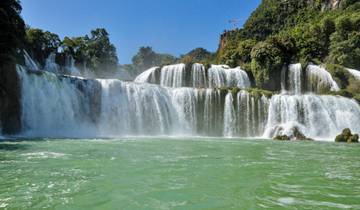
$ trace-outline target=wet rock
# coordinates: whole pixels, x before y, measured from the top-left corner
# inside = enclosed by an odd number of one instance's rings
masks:
[[[300,131],[298,127],[294,127],[293,130],[293,139],[298,140],[313,141],[313,139],[307,137]]]
[[[345,128],[340,135],[339,135],[335,138],[335,142],[352,143],[359,143],[359,135],[357,134],[352,134],[350,129],[349,128]]]
[[[289,136],[285,135],[279,135],[273,138],[274,140],[283,141],[290,141],[291,140]]]
[[[18,74],[17,73],[15,64],[5,64],[0,67],[0,124],[2,127],[2,134],[15,134],[21,131],[21,86]]]
[[[307,137],[302,133],[298,127],[295,126],[291,128],[291,134],[285,135],[278,135],[272,139],[276,140],[287,141],[293,140],[298,141],[313,141],[313,139]],[[283,128],[279,128],[278,131],[282,132],[283,130]]]

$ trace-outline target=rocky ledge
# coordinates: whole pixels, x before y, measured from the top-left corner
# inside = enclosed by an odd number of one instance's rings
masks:
[[[294,140],[299,141],[313,141],[313,139],[307,137],[302,133],[298,127],[294,127],[292,130],[292,134],[290,135],[278,135],[272,139],[275,139],[273,140],[286,141]]]

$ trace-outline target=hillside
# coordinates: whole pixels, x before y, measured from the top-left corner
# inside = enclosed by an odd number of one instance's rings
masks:
[[[360,69],[360,1],[355,0],[263,0],[259,7],[253,12],[242,28],[230,31],[225,31],[221,36],[216,59],[218,63],[224,63],[232,66],[236,66],[240,65],[254,76],[257,86],[265,89],[274,90],[280,90],[279,82],[281,71],[284,65],[291,63],[299,63],[306,64],[310,62],[314,63],[327,65],[328,69],[335,79],[342,84],[341,88],[353,94],[360,92],[360,85],[345,71],[343,67]]]

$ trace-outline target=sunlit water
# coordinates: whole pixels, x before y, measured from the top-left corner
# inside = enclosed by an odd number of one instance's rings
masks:
[[[117,140],[48,140],[8,142],[0,142],[0,209],[170,209],[344,209],[360,209],[360,147],[356,145],[314,142],[280,142],[264,140],[218,139],[129,138]]]

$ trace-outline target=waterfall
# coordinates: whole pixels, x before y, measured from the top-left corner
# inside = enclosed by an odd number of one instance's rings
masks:
[[[183,87],[206,88],[231,87],[247,88],[251,86],[250,80],[246,72],[239,67],[232,69],[227,66],[223,65],[213,65],[210,69],[206,70],[202,64],[195,63],[191,67],[191,71],[187,69],[185,64],[180,64],[165,66],[161,69],[156,68],[152,68],[140,74],[134,81],[138,83],[146,83],[159,84],[165,87],[172,87],[176,88]],[[157,74],[157,70],[159,70],[160,74]],[[189,80],[191,82],[186,82]]]
[[[286,77],[287,73],[287,69],[286,68],[282,68],[281,75],[281,91],[282,93],[286,93],[287,92],[286,87],[287,89],[286,85],[287,81],[288,78]]]
[[[269,108],[268,122],[264,136],[271,138],[277,135],[291,135],[295,126],[297,128],[307,137],[321,139],[328,139],[333,138],[345,128],[350,128],[353,132],[358,133],[360,132],[360,106],[353,100],[338,96],[320,96],[309,94],[311,95],[276,95],[272,97]]]
[[[43,71],[37,73],[31,72],[19,67],[18,72],[20,76],[22,85],[22,114],[23,134],[28,136],[51,137],[118,136],[129,135],[183,135],[232,136],[241,136],[260,135],[262,125],[265,124],[266,114],[262,111],[267,109],[261,98],[255,98],[245,91],[241,91],[237,95],[225,94],[219,90],[213,89],[178,88],[168,88],[157,85],[126,82],[114,79],[104,79],[92,80],[71,76],[58,76],[52,73]],[[237,128],[246,125],[242,122],[243,114],[247,110],[254,113],[248,115],[248,120],[252,125],[243,131]],[[241,95],[247,95],[246,99]]]
[[[164,66],[161,71],[161,74],[160,83],[162,86],[173,87],[183,87],[185,86],[184,82],[185,84],[184,78],[185,80],[185,64],[175,64],[177,65],[172,65]]]
[[[44,70],[47,71],[57,74],[58,74],[62,73],[60,71],[60,66],[55,62],[56,56],[56,54],[55,53],[51,53],[47,59],[46,60]]]
[[[296,64],[293,64],[289,65],[289,70],[288,74],[289,82],[289,91],[294,94],[301,94],[302,88],[302,67],[300,63]]]
[[[156,82],[155,73],[155,72],[158,68],[159,67],[155,67],[151,68],[143,72],[135,78],[134,82],[139,83],[154,83]]]
[[[65,72],[66,72],[65,74],[77,76],[80,76],[81,74],[79,70],[75,67],[75,60],[71,55],[67,55],[65,61]]]
[[[269,98],[254,90],[247,91],[234,89],[228,90],[209,88],[175,87],[181,84],[183,80],[174,80],[182,77],[174,74],[181,73],[185,69],[184,65],[166,66],[162,74],[163,84],[167,83],[171,87],[142,83],[142,81],[152,81],[151,75],[160,74],[155,68],[149,70],[137,78],[135,82],[126,82],[115,79],[86,79],[74,76],[61,76],[45,71],[29,71],[19,65],[17,71],[21,80],[22,134],[26,136],[35,137],[109,137],[132,135],[166,135],[246,137],[254,137],[263,136],[268,138],[284,134],[291,135],[295,128],[310,138],[323,139],[334,138],[344,128],[349,128],[356,133],[360,133],[360,106],[356,101],[338,96],[319,96],[311,94],[301,95],[301,82],[297,82],[301,76],[299,65],[289,66],[289,78],[294,81],[289,83],[290,90],[287,94],[275,95]],[[240,72],[231,73],[231,71],[243,71],[238,68],[233,70],[222,67],[217,68],[228,72],[224,73],[213,66],[209,78],[221,78],[217,84],[223,83],[232,85],[226,74],[238,76],[236,82],[239,86],[240,77],[247,78]],[[191,72],[198,71],[190,82],[195,82],[200,85],[204,77],[202,65],[194,65]]]
[[[269,104],[269,99],[264,96],[256,97],[252,96],[249,92],[242,90],[237,93],[234,99],[233,93],[229,92],[226,96],[225,100],[224,117],[224,136],[229,137],[234,137],[238,136],[245,137],[253,137],[260,136],[263,134],[265,127],[268,113],[267,112]]]
[[[163,135],[172,133],[178,119],[176,111],[172,104],[172,99],[167,89],[157,86],[145,84],[143,85],[138,85],[134,83],[121,82],[120,80],[98,80],[102,85],[101,116],[100,125],[101,133],[106,136],[113,135]]]
[[[212,65],[208,72],[209,87],[211,88],[220,87],[232,87],[247,88],[251,86],[250,81],[246,72],[244,71],[239,67],[232,69],[227,66],[221,65]]]
[[[207,86],[206,75],[206,71],[204,65],[196,63],[192,65],[192,73],[191,71],[192,77],[192,87],[202,88],[209,87]]]
[[[231,92],[229,92],[226,96],[225,101],[224,120],[224,136],[226,137],[230,137],[234,136],[234,132],[236,128],[236,115],[234,106],[233,101],[233,96]]]
[[[360,80],[360,71],[353,69],[347,69],[351,75],[352,74],[355,78],[355,79]]]
[[[50,54],[47,59],[46,58],[44,69],[42,70],[46,71],[51,72],[55,74],[63,74],[63,73],[67,75],[80,76],[81,74],[79,70],[75,67],[75,60],[72,56],[68,55],[66,56],[65,61],[65,65],[63,68],[63,70],[56,62],[56,54],[54,53],[50,53]]]
[[[60,77],[48,72],[30,73],[19,65],[17,70],[22,84],[22,120],[23,134],[31,136],[40,136],[49,137],[47,136],[64,137],[91,136],[95,135],[96,128],[91,118],[97,115],[93,107],[96,103],[97,98],[92,95],[96,93],[97,81],[78,79],[80,78]]]
[[[306,74],[307,76],[306,80],[307,84],[307,91],[311,92],[320,93],[330,91],[328,90],[335,91],[339,91],[340,89],[339,87],[332,77],[330,73],[323,68],[319,66],[311,65],[309,65],[306,70]]]
[[[248,91],[241,91],[237,94],[237,116],[239,123],[239,129],[238,133],[245,137],[260,136],[262,135],[264,131],[268,113],[269,99],[264,96],[258,97],[251,96]]]
[[[201,124],[199,125],[203,125],[201,134],[203,135],[214,136],[222,135],[223,129],[223,115],[221,114],[223,111],[223,105],[222,96],[220,92],[221,91],[210,89],[206,89],[204,93],[205,94],[204,98],[204,103],[203,107],[200,108],[199,113],[203,113],[203,120]]]
[[[23,53],[26,67],[30,70],[36,71],[40,69],[36,63],[26,51],[24,49]]]

